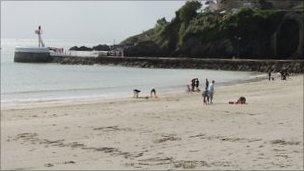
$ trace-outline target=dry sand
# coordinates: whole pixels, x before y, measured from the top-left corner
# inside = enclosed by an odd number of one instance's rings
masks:
[[[188,94],[184,93],[165,95],[160,94],[160,99],[119,99],[115,100],[65,103],[49,103],[6,108],[1,108],[1,169],[123,169],[197,169],[201,170],[224,169],[297,169],[303,169],[303,75],[292,77],[287,81],[262,81],[217,87],[213,105],[204,106],[200,94]],[[240,96],[246,96],[248,105],[229,105],[228,100],[235,100]]]

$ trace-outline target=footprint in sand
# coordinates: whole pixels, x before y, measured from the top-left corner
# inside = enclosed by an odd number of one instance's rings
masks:
[[[278,140],[273,140],[272,139],[271,144],[278,145],[298,145],[301,143],[298,141],[288,141],[277,139]]]
[[[75,164],[77,162],[71,161],[67,161],[63,162],[63,164]]]
[[[132,129],[130,128],[121,128],[117,126],[109,126],[105,127],[101,127],[93,128],[93,130],[100,130],[105,132],[116,131],[132,131]]]
[[[180,137],[176,137],[178,136],[174,134],[168,134],[166,135],[162,135],[161,138],[154,140],[154,143],[162,143],[168,141],[177,141],[182,139]]]
[[[43,165],[46,167],[53,167],[55,165],[51,163],[47,163]]]

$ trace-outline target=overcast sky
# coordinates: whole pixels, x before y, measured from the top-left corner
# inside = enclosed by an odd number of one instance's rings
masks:
[[[154,26],[157,20],[162,17],[166,17],[167,20],[171,20],[175,16],[175,11],[181,7],[186,1],[100,1],[93,1],[89,2],[81,1],[75,1],[71,2],[67,1],[60,2],[52,1],[41,2],[35,1],[21,2],[23,1],[1,1],[1,38],[18,38],[16,39],[26,38],[35,39],[34,30],[41,24],[43,31],[43,38],[48,39],[76,39],[88,41],[97,41],[103,43],[113,43],[113,39],[115,39],[117,43],[129,36],[137,34]]]

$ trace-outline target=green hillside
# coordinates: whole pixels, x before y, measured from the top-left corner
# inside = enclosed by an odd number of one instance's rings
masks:
[[[125,55],[130,56],[163,56],[184,57],[207,58],[273,58],[277,59],[294,58],[303,58],[303,49],[299,53],[299,42],[300,30],[303,30],[296,21],[303,20],[303,7],[296,11],[288,11],[269,9],[259,9],[241,8],[236,11],[218,12],[210,12],[206,11],[198,12],[201,7],[200,2],[194,1],[189,1],[176,12],[174,17],[170,22],[163,18],[157,21],[155,27],[141,34],[133,36],[121,42],[121,45],[129,45],[125,50]],[[275,43],[276,50],[274,50],[273,40],[276,40]],[[287,14],[292,16],[285,20]],[[276,39],[272,38],[276,35]]]

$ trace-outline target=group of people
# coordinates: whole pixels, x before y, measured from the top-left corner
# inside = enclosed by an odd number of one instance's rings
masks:
[[[289,77],[289,72],[288,74],[287,70],[282,70],[278,73],[280,73],[281,80],[287,80],[288,75]],[[268,80],[270,81],[275,79],[272,74],[272,71],[268,71]]]
[[[213,100],[215,89],[215,82],[213,79],[211,83],[208,82],[210,81],[206,78],[205,82],[204,91],[202,92],[203,102],[205,105],[212,104],[213,104]],[[200,91],[199,86],[199,82],[198,78],[195,78],[191,80],[191,89],[189,84],[188,86],[187,84],[188,90],[189,92]],[[247,104],[246,102],[246,98],[244,97],[240,97],[236,102],[232,101],[229,101],[229,104]],[[157,98],[156,89],[154,88],[152,88],[150,92],[150,98]],[[136,98],[139,98],[139,94],[141,91],[137,89],[134,89],[133,92],[134,96],[132,97]],[[147,96],[143,98],[149,98],[149,96]]]
[[[211,104],[213,103],[214,87],[215,81],[213,80],[209,85],[209,82],[207,78],[206,78],[204,90],[202,94],[203,98],[204,104]],[[200,85],[199,82],[198,78],[193,78],[190,85],[187,85],[187,91],[190,92],[200,92],[199,85]],[[190,86],[191,84],[191,88]]]
[[[198,78],[193,78],[191,81],[191,89],[188,85],[188,89],[189,93],[191,90],[192,92],[197,91],[199,92],[200,91],[199,86],[200,83],[199,82]]]

